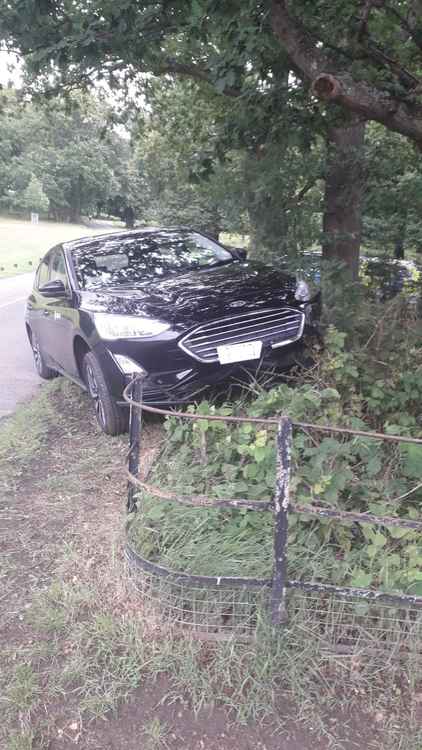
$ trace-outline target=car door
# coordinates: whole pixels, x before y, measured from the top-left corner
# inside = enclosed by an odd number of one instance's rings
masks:
[[[41,349],[45,352],[44,340],[46,316],[44,314],[44,308],[46,301],[44,297],[40,294],[39,290],[43,285],[49,281],[50,267],[50,254],[48,253],[41,262],[37,270],[33,288],[27,302],[26,313],[26,318],[32,332],[36,337],[39,342]]]
[[[55,248],[50,252],[49,263],[49,282],[57,280],[62,281],[65,289],[65,295],[57,297],[43,297],[43,302],[42,342],[44,350],[53,363],[71,375],[75,374],[73,347],[75,312],[72,292],[63,251],[60,246]],[[43,296],[40,288],[39,293]]]

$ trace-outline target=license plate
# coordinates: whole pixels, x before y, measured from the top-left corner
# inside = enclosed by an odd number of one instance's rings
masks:
[[[262,341],[253,341],[244,343],[223,345],[217,346],[218,359],[221,364],[226,364],[244,361],[257,359],[261,356],[262,346]]]

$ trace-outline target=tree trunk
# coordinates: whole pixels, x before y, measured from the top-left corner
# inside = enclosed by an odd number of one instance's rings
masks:
[[[350,118],[349,122],[339,127],[330,127],[328,133],[327,169],[325,187],[323,227],[323,257],[327,259],[337,259],[345,262],[350,270],[353,279],[358,278],[361,235],[361,205],[363,190],[362,149],[363,151],[365,124]]]
[[[401,260],[405,258],[405,247],[406,225],[406,216],[397,221],[397,234],[394,245],[394,258]]]
[[[222,230],[220,224],[220,218],[215,216],[215,219],[210,221],[205,225],[204,230],[207,234],[218,242],[219,240],[219,236]]]
[[[69,216],[69,221],[72,223],[79,223],[81,219],[81,204],[82,184],[83,180],[81,176],[79,176],[76,181],[73,181],[71,191],[70,209]]]
[[[395,244],[394,253],[394,257],[399,260],[403,260],[405,256],[404,255],[404,237],[401,237],[396,240]]]

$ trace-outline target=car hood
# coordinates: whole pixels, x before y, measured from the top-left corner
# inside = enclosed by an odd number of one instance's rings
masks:
[[[170,276],[145,283],[138,282],[129,288],[125,286],[101,287],[95,291],[81,291],[81,307],[88,312],[104,312],[131,315],[144,315],[167,321],[182,328],[216,318],[285,303],[297,306],[294,296],[296,283],[294,278],[273,268],[257,262],[248,261]]]

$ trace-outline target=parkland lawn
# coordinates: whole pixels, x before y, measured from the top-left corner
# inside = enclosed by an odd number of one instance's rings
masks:
[[[38,225],[30,224],[32,222],[4,217],[0,217],[0,277],[10,276],[29,271],[36,268],[41,257],[52,247],[60,242],[113,230],[105,226],[98,226],[91,228],[81,224],[59,223],[54,222],[40,221]]]

